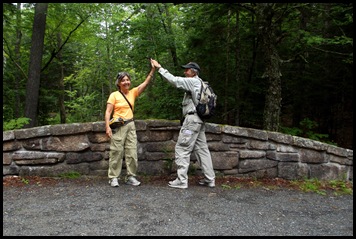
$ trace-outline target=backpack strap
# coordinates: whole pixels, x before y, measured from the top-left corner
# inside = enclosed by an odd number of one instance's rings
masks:
[[[201,83],[200,94],[198,98],[197,96],[197,98],[198,104],[200,100],[203,92],[204,85],[203,84],[203,80],[199,78],[197,79],[199,79]]]
[[[129,105],[132,111],[133,111],[132,106],[124,94],[120,91],[119,91],[125,99]]]
[[[201,84],[201,88],[200,95],[200,99],[198,100],[200,100],[203,92],[204,84],[202,80],[200,78]]]

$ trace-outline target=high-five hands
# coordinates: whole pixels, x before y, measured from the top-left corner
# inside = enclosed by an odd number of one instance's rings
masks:
[[[151,64],[153,67],[160,68],[161,66],[157,61],[151,58]]]

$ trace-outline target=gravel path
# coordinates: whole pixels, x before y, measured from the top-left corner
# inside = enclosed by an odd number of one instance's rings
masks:
[[[114,188],[110,187],[107,180],[103,178],[98,179],[68,180],[60,180],[53,185],[45,185],[3,186],[3,236],[234,236],[353,236],[353,195],[347,195],[335,196],[331,194],[326,196],[315,193],[307,193],[296,190],[283,188],[279,189],[269,189],[264,187],[250,188],[235,188],[227,189],[219,184],[213,189],[190,183],[189,189],[174,189],[167,186],[167,182],[152,183],[144,182],[138,188],[120,183],[120,187]]]

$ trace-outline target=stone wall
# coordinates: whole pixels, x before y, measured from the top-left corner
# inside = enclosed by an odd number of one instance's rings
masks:
[[[210,151],[212,155],[214,169],[217,175],[227,175],[239,177],[256,177],[283,178],[288,180],[312,178],[323,180],[353,180],[353,150],[338,147],[304,138],[279,133],[234,126],[206,123],[206,134]],[[76,171],[82,175],[95,176],[107,176],[110,141],[105,132],[105,124],[101,122],[64,124],[44,126],[3,132],[3,176],[10,175],[51,177]],[[178,136],[180,125],[178,121],[156,120],[135,120],[138,139],[139,175],[167,175],[177,173],[174,161],[174,147]],[[193,154],[191,158],[190,174],[202,174]]]

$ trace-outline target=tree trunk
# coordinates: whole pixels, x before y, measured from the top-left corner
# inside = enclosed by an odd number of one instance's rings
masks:
[[[241,49],[240,30],[240,20],[239,22],[240,14],[239,9],[237,9],[235,19],[236,17],[236,24],[235,28],[236,42],[235,51],[236,67],[235,65],[236,71],[236,78],[235,78],[237,89],[236,88],[235,103],[236,101],[235,110],[235,120],[234,125],[239,126],[240,124],[240,100],[241,102],[240,93],[241,89],[240,88],[241,82],[240,84],[241,78],[241,69],[240,65],[241,61],[241,57],[239,53]]]
[[[61,124],[65,124],[66,122],[66,114],[64,100],[65,89],[64,84],[64,73],[65,67],[62,61],[62,52],[61,50],[57,53],[57,57],[59,61],[60,69],[61,75],[60,73],[59,86],[59,95],[58,102],[60,113],[60,122]],[[61,32],[58,32],[57,35],[57,46],[59,50],[62,43],[62,36]]]
[[[226,52],[226,56],[225,75],[225,80],[224,85],[225,83],[224,91],[225,89],[224,96],[224,106],[223,121],[224,123],[228,123],[228,100],[229,76],[229,72],[230,66],[229,68],[230,54],[229,46],[230,40],[230,29],[231,19],[230,21],[231,15],[231,9],[229,9],[227,13],[227,27],[226,34],[227,32],[226,40],[226,44],[225,48]]]
[[[24,126],[26,128],[34,127],[37,126],[37,118],[38,106],[39,94],[40,78],[42,57],[43,51],[45,30],[46,22],[46,18],[48,3],[36,3],[31,44],[30,57],[29,69],[28,80],[26,87],[25,117],[30,118],[30,123]]]
[[[163,10],[157,5],[159,11],[163,18],[164,14],[165,14],[164,20],[162,20],[162,24],[164,29],[165,29],[165,32],[169,38],[170,39],[168,48],[171,55],[174,66],[178,66],[179,65],[178,60],[176,46],[174,38],[174,36],[172,28],[172,17],[170,13],[169,8],[167,5],[168,4],[162,4],[164,5],[164,9]]]
[[[275,13],[273,8],[274,4],[268,3],[261,3],[256,11],[259,33],[263,55],[265,67],[265,71],[262,77],[267,79],[268,83],[265,100],[265,105],[263,117],[263,129],[270,131],[278,131],[280,126],[281,99],[280,58],[277,50],[275,45],[276,43],[276,36],[275,31],[277,27],[275,24],[273,17]]]
[[[21,53],[20,49],[22,36],[21,25],[22,24],[21,17],[21,3],[17,3],[16,24],[16,33],[15,54],[15,60],[17,64],[21,65],[20,61],[21,59]],[[22,75],[20,71],[17,71],[14,84],[14,86],[16,94],[16,100],[15,105],[16,103],[14,115],[17,119],[21,116],[20,109],[22,109],[21,101],[22,103],[23,99],[21,100],[20,90],[19,83],[20,85]]]

